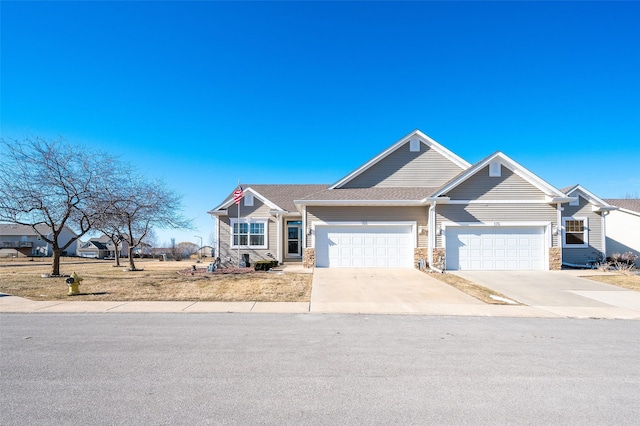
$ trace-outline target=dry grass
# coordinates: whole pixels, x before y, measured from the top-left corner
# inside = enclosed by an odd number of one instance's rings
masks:
[[[636,275],[626,274],[622,274],[618,275],[610,275],[590,276],[586,276],[582,277],[588,279],[600,282],[617,286],[623,288],[636,291],[640,291],[640,276]]]
[[[67,296],[68,288],[64,278],[42,278],[41,274],[50,273],[50,259],[32,261],[0,260],[0,292],[36,300],[148,301],[261,301],[284,302],[308,302],[310,298],[312,276],[308,274],[276,274],[265,272],[255,272],[243,274],[194,274],[180,275],[177,271],[189,269],[194,262],[160,262],[156,260],[136,260],[136,267],[144,270],[132,272],[124,271],[128,264],[125,260],[120,267],[113,267],[113,261],[89,260],[74,258],[64,258],[61,264],[61,273],[68,274],[75,272],[83,278],[80,288],[82,294],[71,297]],[[196,266],[203,269],[208,264],[204,263]]]
[[[509,303],[491,298],[490,295],[492,295],[511,300],[513,299],[502,294],[467,280],[457,275],[448,273],[430,273],[429,276],[445,283],[487,304],[502,305],[514,305]],[[514,300],[517,305],[521,305],[522,304]]]

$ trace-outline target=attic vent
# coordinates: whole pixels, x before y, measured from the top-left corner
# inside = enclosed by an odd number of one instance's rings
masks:
[[[577,196],[575,200],[571,201],[570,201],[569,205],[572,206],[579,206],[579,196]]]
[[[501,175],[501,163],[497,161],[492,161],[489,165],[489,176],[492,177],[500,177]]]
[[[254,199],[253,194],[245,193],[244,196],[244,205],[247,206],[253,206],[254,204]]]
[[[417,138],[412,138],[410,141],[410,152],[419,152],[420,150],[420,140]]]

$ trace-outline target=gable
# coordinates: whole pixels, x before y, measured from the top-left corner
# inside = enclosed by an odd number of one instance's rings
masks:
[[[467,200],[544,200],[546,195],[544,192],[505,166],[500,165],[500,175],[495,177],[490,176],[490,165],[486,165],[473,175],[451,190],[446,194],[450,199]]]
[[[583,200],[589,204],[590,204],[593,211],[606,211],[615,210],[618,208],[611,205],[604,201],[588,190],[580,185],[576,185],[566,192],[567,196],[576,197],[579,201]]]
[[[418,151],[410,151],[411,141],[407,141],[380,161],[374,164],[344,184],[341,188],[403,187],[436,187],[443,184],[462,171],[462,167],[456,164],[435,149],[419,140]]]
[[[439,170],[447,170],[451,167],[451,173],[444,172],[450,178],[460,171],[470,167],[469,163],[420,131],[416,130],[407,135],[348,175],[329,187],[329,189],[348,188],[394,187],[404,187],[408,186],[419,187],[438,186],[432,181],[425,184],[429,177],[423,177],[423,173],[431,171],[439,182]],[[423,157],[420,153],[427,152],[426,148],[434,151],[429,154],[437,153],[441,155],[431,159],[435,162],[433,169],[424,164],[420,167],[422,161],[415,161],[418,157],[422,160],[429,159],[429,157]],[[358,182],[351,183],[363,175],[367,175]],[[441,164],[442,159],[448,160]],[[417,176],[410,173],[418,172]],[[426,165],[430,165],[429,160]]]
[[[482,198],[489,199],[531,199],[536,200],[543,199],[549,202],[566,202],[570,200],[566,195],[511,159],[501,152],[496,152],[464,171],[437,190],[431,197],[449,197],[455,193],[457,198],[470,200]],[[466,190],[457,192],[459,187]]]
[[[264,202],[259,198],[255,195],[252,207],[244,204],[245,198],[243,198],[239,205],[240,207],[240,215],[244,217],[248,217],[252,216],[259,217],[266,217],[270,216],[270,211],[272,207]],[[232,203],[227,209],[227,215],[230,217],[238,217],[238,204]]]

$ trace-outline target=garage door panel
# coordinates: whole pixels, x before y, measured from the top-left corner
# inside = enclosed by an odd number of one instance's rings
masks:
[[[316,263],[318,267],[411,267],[413,262],[413,235],[411,226],[407,225],[375,226],[362,226],[355,226],[317,227],[316,232]]]
[[[452,270],[482,270],[543,269],[545,264],[544,235],[544,227],[449,227],[446,232],[446,268]]]

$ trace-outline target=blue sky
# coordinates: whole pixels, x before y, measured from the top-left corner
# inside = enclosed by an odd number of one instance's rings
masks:
[[[238,179],[250,183],[333,183],[417,127],[472,164],[499,150],[558,188],[578,183],[605,199],[640,194],[640,2],[94,2],[21,2],[1,1],[0,136],[20,139],[27,135],[58,137],[106,150],[135,165],[149,177],[163,179],[184,198],[185,214],[195,220],[197,231],[159,231],[159,242],[208,240],[214,223],[206,213],[235,188]]]

